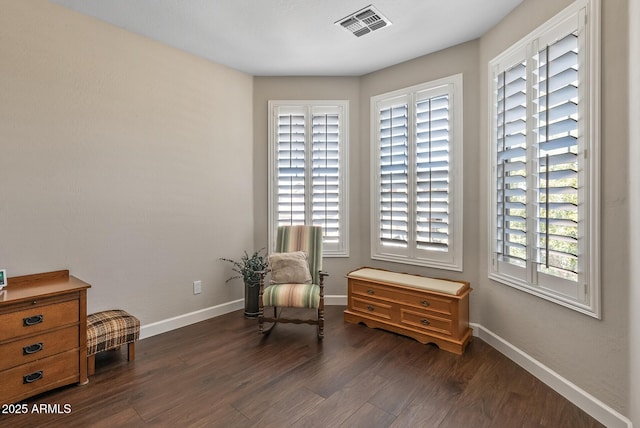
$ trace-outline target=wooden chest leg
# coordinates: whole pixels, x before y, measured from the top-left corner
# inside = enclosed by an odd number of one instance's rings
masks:
[[[89,375],[93,375],[95,372],[95,354],[94,354],[87,357],[87,374]]]
[[[134,361],[135,359],[135,342],[130,342],[128,345],[128,361]]]

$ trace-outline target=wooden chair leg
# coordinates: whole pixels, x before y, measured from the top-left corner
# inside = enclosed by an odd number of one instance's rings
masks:
[[[128,345],[128,361],[134,361],[135,359],[135,342],[130,342]]]
[[[324,336],[324,312],[323,308],[319,308],[318,311],[318,338],[323,340]]]
[[[278,309],[277,307],[273,307],[274,313],[273,317],[274,321],[270,323],[270,325],[266,328],[265,329],[264,322],[264,318],[261,316],[259,316],[259,333],[266,336],[267,335],[271,332],[278,322],[277,319],[279,318]],[[282,311],[282,307],[281,310],[279,311]]]
[[[87,357],[87,373],[88,375],[92,375],[95,374],[95,354],[94,354]]]

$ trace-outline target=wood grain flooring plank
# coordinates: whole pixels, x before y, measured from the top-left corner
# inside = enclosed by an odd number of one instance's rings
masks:
[[[291,425],[294,427],[333,427],[338,426],[355,413],[373,395],[381,388],[385,386],[387,380],[369,371],[363,371],[342,388],[334,393],[318,405],[313,408],[303,417]]]
[[[230,405],[209,400],[206,396],[202,396],[201,399],[195,401],[191,400],[188,406],[181,406],[177,408],[171,408],[159,413],[152,418],[146,421],[149,425],[172,427],[209,427],[213,426],[230,427],[248,427],[252,422]]]
[[[339,426],[343,428],[388,428],[395,419],[394,415],[390,414],[379,408],[369,403],[365,403],[359,409],[344,422]]]
[[[297,421],[306,415],[312,409],[321,403],[326,400],[306,388],[302,387],[291,391],[287,394],[279,395],[273,398],[270,406],[266,408],[260,413],[251,418],[254,422],[253,426],[257,428],[267,428],[271,427],[276,428],[287,426]]]
[[[431,384],[420,385],[418,391],[413,395],[413,399],[404,407],[391,426],[395,428],[406,427],[439,427],[442,422],[452,408],[452,403],[460,393],[457,389],[443,383],[435,383]],[[471,427],[472,425],[464,425]]]

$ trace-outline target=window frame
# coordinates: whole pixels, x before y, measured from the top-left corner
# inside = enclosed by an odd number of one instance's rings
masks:
[[[339,238],[337,244],[331,244],[323,243],[323,257],[349,257],[349,234],[348,177],[347,169],[348,161],[349,121],[349,100],[268,100],[268,245],[272,252],[275,247],[275,243],[278,224],[278,167],[278,112],[283,109],[298,110],[303,111],[305,116],[305,133],[304,137],[305,151],[305,183],[310,184],[305,186],[305,224],[311,225],[312,211],[312,167],[313,135],[312,124],[314,111],[333,111],[339,115],[338,166],[338,210]]]
[[[371,257],[372,259],[462,272],[463,268],[463,75],[460,73],[439,79],[373,96],[370,101],[371,151],[371,205],[372,221],[370,229],[371,237]],[[449,97],[449,156],[448,163],[449,195],[448,206],[449,226],[448,235],[449,239],[448,251],[433,251],[417,248],[415,236],[416,212],[416,185],[417,179],[415,175],[417,162],[416,151],[416,103],[424,99],[437,97],[447,93]],[[408,122],[407,126],[409,167],[407,173],[410,178],[408,185],[408,247],[404,249],[386,247],[381,244],[381,225],[380,206],[381,202],[380,155],[380,110],[386,105],[391,106],[395,100],[406,100],[408,108]]]
[[[578,0],[543,24],[490,61],[488,66],[489,90],[489,143],[490,147],[489,172],[490,203],[489,208],[489,247],[488,256],[489,278],[597,319],[601,319],[600,259],[600,0]],[[534,84],[535,59],[538,52],[573,31],[578,31],[578,77],[579,81],[578,94],[578,173],[580,185],[577,189],[578,205],[587,207],[579,210],[578,239],[578,274],[575,282],[539,272],[536,266],[535,250],[537,223],[534,214],[538,206],[532,196],[536,191],[538,186],[532,186],[538,166],[535,129],[536,123]],[[498,100],[497,75],[511,68],[520,61],[526,61],[526,110],[526,149],[527,175],[527,253],[525,267],[521,268],[499,260],[497,249],[498,239],[497,187],[498,176],[497,163],[498,138],[497,134]],[[576,298],[569,297],[567,290],[576,293]]]

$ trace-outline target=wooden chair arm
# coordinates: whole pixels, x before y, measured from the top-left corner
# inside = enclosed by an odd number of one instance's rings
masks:
[[[324,282],[324,278],[330,275],[326,272],[321,270],[317,273],[319,273],[319,282],[320,292],[322,296],[323,294]]]

